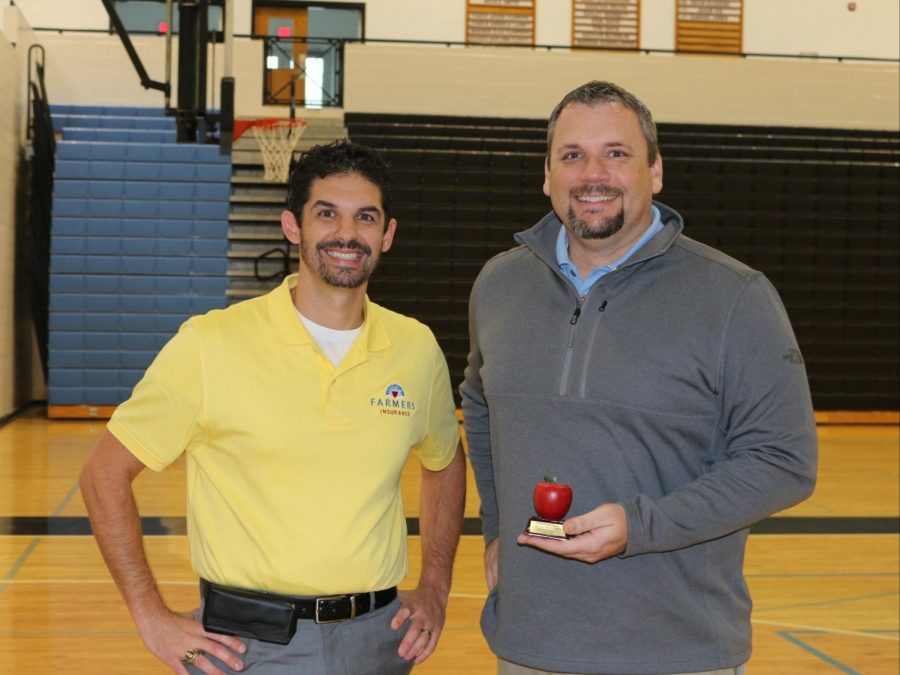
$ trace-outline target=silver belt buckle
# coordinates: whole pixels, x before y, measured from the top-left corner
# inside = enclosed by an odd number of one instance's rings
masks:
[[[328,601],[346,598],[350,600],[350,614],[349,619],[355,618],[356,614],[356,597],[353,595],[333,595],[316,598],[315,609],[315,622],[318,624],[332,623],[347,620],[343,618],[331,619],[320,619],[320,603]]]

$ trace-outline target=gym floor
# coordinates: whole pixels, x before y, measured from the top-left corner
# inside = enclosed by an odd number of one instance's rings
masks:
[[[820,474],[818,487],[811,499],[753,528],[744,569],[754,598],[754,653],[747,670],[750,675],[848,673],[896,675],[900,661],[900,595],[900,536],[897,529],[900,506],[900,428],[896,425],[820,425]],[[33,406],[0,429],[0,674],[160,674],[168,671],[145,650],[92,539],[77,483],[80,467],[103,428],[103,421],[47,420],[45,408]],[[478,621],[486,590],[483,578],[476,489],[470,472],[466,508],[466,527],[457,558],[446,626],[437,651],[416,673],[496,673],[495,661],[479,632]],[[183,461],[162,473],[144,472],[135,483],[144,524],[148,557],[168,603],[178,610],[190,610],[198,605],[197,583],[190,567],[184,527],[185,499]],[[418,468],[413,458],[403,471],[402,488],[412,530],[418,517]],[[418,574],[419,540],[410,535],[410,574],[403,587],[411,587]]]

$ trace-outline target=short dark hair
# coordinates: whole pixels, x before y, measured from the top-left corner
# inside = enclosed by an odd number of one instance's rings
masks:
[[[547,136],[547,157],[548,163],[550,158],[551,145],[556,124],[561,113],[565,107],[571,103],[579,103],[587,105],[616,102],[635,112],[639,120],[642,132],[647,144],[648,164],[652,165],[659,151],[656,126],[650,111],[645,104],[632,94],[619,86],[605,81],[591,81],[569,92],[557,105],[552,112],[548,121]]]
[[[323,179],[335,175],[346,175],[357,174],[372,183],[379,189],[381,196],[381,206],[384,212],[386,227],[391,217],[392,209],[392,186],[387,164],[376,150],[344,140],[339,140],[331,143],[314,146],[303,152],[290,173],[287,201],[287,207],[302,226],[302,209],[309,199],[312,182],[317,178]]]

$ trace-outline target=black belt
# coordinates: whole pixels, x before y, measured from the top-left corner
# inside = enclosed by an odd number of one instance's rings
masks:
[[[390,604],[397,596],[396,586],[392,588],[368,593],[326,596],[309,599],[294,599],[294,603],[297,619],[311,619],[318,623],[326,623],[352,619]]]
[[[306,598],[225,587],[200,579],[201,596],[206,599],[211,587],[253,599],[259,602],[272,602],[283,606],[288,605],[293,607],[293,620],[306,619],[313,620],[317,623],[325,623],[349,620],[390,604],[398,595],[396,587],[367,593],[333,595],[311,598]]]

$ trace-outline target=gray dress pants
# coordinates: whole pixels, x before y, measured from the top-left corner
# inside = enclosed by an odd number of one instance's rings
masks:
[[[232,671],[214,657],[204,655],[224,672],[258,675],[406,675],[412,670],[412,663],[404,661],[396,654],[408,624],[395,631],[391,629],[390,622],[400,606],[400,600],[396,599],[389,605],[351,620],[333,623],[318,624],[310,620],[298,620],[296,633],[289,645],[280,645],[242,638],[248,648],[243,656],[244,671]],[[190,673],[202,673],[197,668],[187,666]]]

